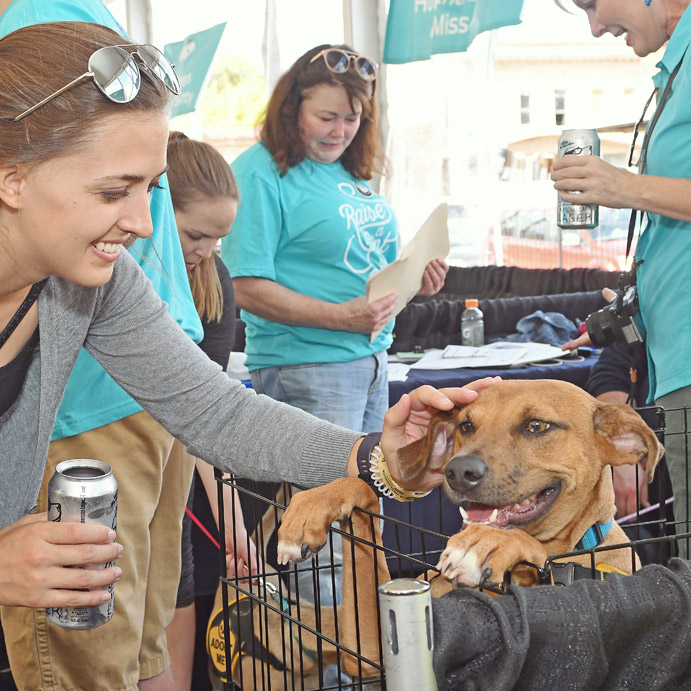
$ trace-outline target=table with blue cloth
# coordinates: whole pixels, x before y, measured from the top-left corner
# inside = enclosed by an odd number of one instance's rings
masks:
[[[383,514],[393,521],[385,521],[383,532],[384,547],[409,554],[419,554],[422,562],[438,559],[438,551],[445,546],[446,540],[438,539],[425,531],[449,536],[459,531],[462,524],[458,507],[452,504],[439,487],[427,496],[409,503],[403,503],[390,499],[383,499]],[[440,388],[465,385],[475,380],[490,376],[500,376],[504,379],[559,379],[584,387],[592,368],[598,360],[599,351],[583,347],[577,356],[550,360],[549,364],[539,363],[515,367],[479,369],[473,368],[438,370],[410,369],[406,381],[389,381],[390,405],[394,405],[403,394],[425,384]],[[399,574],[396,563],[390,563],[391,577],[414,575],[405,573]],[[411,530],[406,524],[416,527]]]
[[[424,384],[428,384],[436,388],[463,386],[471,382],[485,377],[500,376],[504,379],[557,379],[570,382],[580,387],[584,387],[592,368],[598,360],[599,350],[587,348],[580,348],[577,356],[568,356],[542,363],[509,367],[445,369],[445,370],[409,369],[406,381],[389,381],[389,402],[391,406],[398,402],[401,396]]]

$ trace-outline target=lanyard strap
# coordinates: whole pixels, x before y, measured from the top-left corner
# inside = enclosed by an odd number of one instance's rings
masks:
[[[10,337],[38,297],[45,284],[48,279],[45,279],[33,285],[28,294],[7,325],[0,335],[0,349]]]
[[[643,173],[646,163],[648,145],[653,131],[662,112],[664,106],[668,100],[672,85],[681,67],[685,56],[682,56],[682,58],[676,66],[669,78],[666,84],[660,99],[654,112],[653,117],[645,133],[639,161],[639,174]]]
[[[666,84],[651,121],[646,130],[639,160],[639,174],[643,174],[647,160],[647,152],[650,139],[653,131],[662,112],[664,106],[669,96],[673,82],[677,75],[683,62],[685,54],[676,66],[669,78]],[[629,225],[629,230],[627,239],[626,258],[629,256],[638,214],[640,212],[636,209],[632,209]]]

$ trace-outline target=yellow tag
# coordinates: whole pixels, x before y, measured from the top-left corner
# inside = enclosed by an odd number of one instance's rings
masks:
[[[206,642],[207,653],[214,672],[219,679],[224,683],[228,681],[226,669],[225,648],[225,634],[224,610],[221,606],[210,618],[207,629]],[[236,639],[232,629],[229,633],[230,648],[232,660],[231,665],[231,676],[233,672],[236,662]],[[236,599],[228,604],[229,608],[236,603]],[[240,599],[247,598],[244,594]]]
[[[617,568],[610,565],[603,563],[596,565],[595,569],[604,573],[617,573],[623,575],[629,575]]]

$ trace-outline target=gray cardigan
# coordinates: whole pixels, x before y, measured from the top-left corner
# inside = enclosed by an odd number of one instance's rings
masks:
[[[283,480],[306,486],[323,484],[345,475],[347,457],[359,434],[314,418],[299,410],[257,394],[226,375],[219,366],[210,361],[174,321],[138,265],[125,251],[115,263],[112,279],[99,288],[84,288],[52,276],[46,283],[39,299],[40,348],[34,353],[21,394],[10,409],[0,419],[0,529],[32,511],[40,485],[56,413],[69,376],[82,345],[136,401],[197,456],[227,471],[258,480]]]

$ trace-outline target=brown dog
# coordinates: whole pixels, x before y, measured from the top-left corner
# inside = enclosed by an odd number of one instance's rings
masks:
[[[257,584],[252,587],[253,597],[241,594],[229,585],[227,606],[230,629],[230,677],[241,688],[291,689],[296,688],[319,689],[319,667],[337,664],[339,659],[335,646],[328,641],[335,638],[334,610],[323,606],[318,622],[314,606],[304,602],[299,609],[287,602],[285,589],[281,590],[275,585],[277,577],[271,576],[261,585]],[[214,690],[222,691],[229,676],[225,653],[225,627],[222,588],[219,584],[207,632],[207,648],[209,659],[209,675]],[[300,625],[292,623],[290,619],[299,617]],[[322,633],[320,642],[312,630]],[[277,613],[283,610],[287,616]],[[250,587],[245,581],[245,589]]]
[[[604,534],[598,544],[605,546],[628,543],[628,538],[613,520],[615,510],[611,466],[645,462],[649,482],[664,451],[653,433],[630,406],[604,404],[572,384],[550,380],[528,381],[501,381],[482,391],[473,403],[436,415],[426,437],[399,451],[403,483],[408,485],[428,465],[444,470],[444,490],[453,503],[465,506],[465,527],[449,540],[438,567],[451,584],[477,586],[503,583],[506,572],[519,584],[532,585],[537,581],[537,570],[522,564],[523,560],[542,566],[550,555],[571,553],[591,534]],[[372,490],[358,479],[345,479],[295,495],[285,514],[279,532],[279,560],[300,561],[323,546],[330,522],[351,515],[354,506],[377,506]],[[372,567],[362,569],[356,557],[358,585],[357,603],[360,611],[376,611],[376,594],[371,582]],[[594,563],[605,563],[630,574],[637,565],[630,549],[595,551]],[[388,579],[388,571],[381,551],[377,551],[377,573],[380,584]],[[361,649],[378,661],[378,642],[366,640]],[[340,615],[346,639],[352,640],[353,617]],[[567,559],[591,566],[591,554]],[[353,606],[345,591],[342,612]],[[440,595],[449,588],[433,588],[433,595]],[[372,561],[371,548],[362,555]]]
[[[596,536],[590,543],[606,546],[629,542],[622,529],[613,520],[615,508],[610,466],[645,462],[649,483],[664,450],[651,430],[629,406],[604,404],[572,384],[553,380],[525,381],[503,381],[481,392],[476,402],[436,417],[426,438],[408,446],[401,454],[403,482],[412,480],[426,464],[445,468],[444,488],[452,503],[465,505],[463,531],[451,537],[438,567],[452,583],[476,586],[502,583],[505,572],[510,571],[516,583],[534,585],[537,571],[518,565],[524,560],[542,566],[548,556],[580,550],[585,537]],[[631,549],[595,552],[595,563],[604,563],[630,574],[634,567]],[[591,565],[590,554],[570,560]]]
[[[288,601],[296,592],[280,587],[278,574],[267,575],[261,583],[250,584],[244,580],[241,592],[229,585],[227,605],[230,628],[230,666],[226,667],[224,611],[221,585],[217,590],[207,633],[210,677],[214,689],[222,689],[229,675],[241,688],[304,689],[320,689],[320,673],[327,665],[338,665],[351,676],[371,678],[381,675],[381,670],[368,664],[367,660],[379,663],[378,627],[357,627],[356,602],[359,621],[371,622],[372,613],[376,611],[376,585],[390,580],[385,561],[378,553],[376,568],[373,563],[375,557],[369,543],[381,544],[379,521],[372,521],[366,513],[352,510],[356,505],[373,513],[379,512],[379,499],[365,483],[357,479],[341,479],[327,485],[331,494],[339,495],[342,506],[332,504],[320,513],[321,536],[326,542],[326,531],[335,520],[344,519],[340,527],[355,539],[343,537],[342,603],[336,627],[336,608],[324,606],[317,610],[302,596],[299,603]],[[268,540],[274,529],[277,513],[270,501],[260,528],[253,536],[256,544],[263,544],[262,554],[266,554]],[[302,498],[308,491],[293,495],[291,515],[298,516]],[[287,502],[286,486],[282,486],[274,501],[279,505]],[[354,571],[357,573],[357,596],[355,590]],[[251,598],[245,594],[248,590],[254,594]],[[375,567],[379,575],[378,581],[374,575]],[[338,648],[329,641],[338,641]]]

